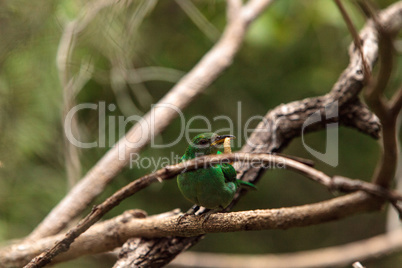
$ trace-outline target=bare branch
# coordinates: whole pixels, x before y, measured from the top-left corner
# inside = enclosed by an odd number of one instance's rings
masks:
[[[236,20],[237,17],[241,15],[240,14],[242,6],[242,1],[240,0],[228,0],[227,3],[227,18],[229,22]]]
[[[181,220],[182,224],[178,225],[179,216],[171,216],[171,214],[141,218],[143,214],[135,211],[129,211],[120,216],[95,225],[73,243],[68,252],[62,254],[55,258],[55,262],[64,261],[88,254],[94,254],[111,250],[121,245],[127,239],[131,237],[153,238],[158,237],[185,236],[192,236],[187,239],[198,240],[200,234],[222,232],[230,232],[271,229],[286,229],[294,227],[300,227],[340,219],[357,213],[370,211],[380,208],[379,203],[363,192],[357,192],[348,195],[317,203],[287,208],[272,209],[212,214],[204,223],[202,216],[189,216]],[[14,245],[0,252],[1,264],[7,267],[28,263],[29,258],[50,247],[62,239],[62,234],[33,241],[26,241],[22,244]],[[177,238],[178,243],[181,240]],[[350,205],[353,201],[357,201]]]
[[[93,226],[84,234],[77,239],[71,246],[68,252],[60,255],[54,262],[60,262],[77,258],[86,255],[106,252],[118,247],[131,236],[126,224],[135,218],[142,218],[146,217],[146,213],[141,210],[130,210],[123,213],[123,214],[114,218],[104,221]],[[28,263],[33,257],[44,251],[48,248],[52,247],[55,243],[63,238],[64,234],[58,234],[60,235],[51,236],[37,240],[31,241],[27,240],[22,243],[11,245],[0,250],[0,267],[22,267]],[[177,210],[159,215],[151,216],[148,218],[163,217],[168,217],[179,214],[178,208]]]
[[[340,124],[353,128],[365,134],[370,136],[375,139],[379,139],[380,137],[381,126],[378,117],[370,111],[368,107],[358,99],[354,99],[356,100],[350,102],[345,108],[340,110]]]
[[[394,53],[393,40],[395,36],[395,31],[390,27],[388,23],[384,21],[382,17],[373,12],[372,17],[376,28],[377,28],[379,39],[380,66],[377,77],[371,82],[365,92],[365,98],[367,102],[379,118],[383,126],[382,147],[381,157],[374,174],[372,181],[385,187],[388,187],[395,175],[398,158],[397,134],[396,127],[399,110],[397,111],[393,108],[395,104],[394,100],[402,93],[396,92],[392,101],[388,102],[384,95],[384,92],[392,73],[393,67],[393,61]]]
[[[375,184],[364,182],[366,181],[355,180],[351,180],[351,179],[339,176],[335,176],[332,181],[333,185],[333,190],[334,188],[339,191],[346,192],[352,191],[361,190],[367,193],[373,194],[373,195],[387,199],[391,203],[398,213],[402,220],[402,205],[397,201],[402,201],[401,196],[398,192],[384,188]],[[329,188],[331,189],[331,185]]]
[[[384,27],[380,24],[376,24],[379,34],[379,48],[380,55],[379,72],[377,77],[368,87],[365,92],[365,98],[367,102],[376,114],[382,119],[386,117],[388,111],[387,102],[383,94],[387,86],[389,80],[391,76],[393,67],[393,59],[394,51],[393,42],[391,34],[385,31]],[[373,17],[376,23],[380,23],[375,13]]]
[[[362,60],[362,64],[364,73],[364,80],[366,85],[371,76],[371,72],[369,67],[365,59],[362,46],[361,41],[356,29],[353,24],[353,23],[348,14],[341,1],[339,0],[334,0],[339,9],[348,28],[353,38],[354,44],[357,48],[360,54]]]
[[[255,20],[259,15],[262,12],[275,1],[273,0],[249,0],[242,8],[241,13],[242,19],[244,19],[247,24]]]

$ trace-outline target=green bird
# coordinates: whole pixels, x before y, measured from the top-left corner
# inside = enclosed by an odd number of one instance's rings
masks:
[[[228,206],[232,201],[237,190],[240,186],[244,186],[248,188],[257,189],[253,184],[240,180],[236,179],[236,172],[233,166],[227,163],[222,163],[188,172],[178,175],[177,179],[178,187],[185,198],[199,206],[215,210],[222,210]],[[180,161],[180,162],[192,159],[199,156],[214,154],[222,154],[219,150],[220,145],[228,138],[232,139],[236,137],[229,135],[220,135],[213,133],[205,133],[195,136],[186,150]]]

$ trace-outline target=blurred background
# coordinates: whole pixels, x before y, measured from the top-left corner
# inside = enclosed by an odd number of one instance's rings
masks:
[[[77,137],[86,142],[106,140],[106,146],[79,150],[64,142],[63,113],[79,103],[114,104],[116,109],[106,109],[106,117],[143,115],[187,72],[193,67],[218,39],[226,24],[225,1],[161,1],[153,0],[131,1],[95,1],[67,0],[49,1],[5,0],[0,3],[0,242],[27,236],[69,190],[73,182],[83,176],[110,148],[109,141],[116,141],[119,136],[118,128],[106,122],[107,136],[98,135],[98,110],[85,109],[77,113],[75,120]],[[352,39],[333,1],[313,0],[292,1],[282,0],[275,3],[251,26],[241,49],[231,66],[200,97],[184,110],[186,123],[195,116],[203,116],[210,120],[213,130],[230,127],[226,120],[213,120],[217,115],[232,117],[234,130],[243,128],[246,121],[253,116],[262,116],[277,105],[327,93],[348,63],[347,49]],[[260,254],[293,252],[339,245],[386,232],[387,207],[382,212],[355,216],[335,222],[283,231],[278,230],[217,234],[211,234],[190,250],[211,252]],[[234,210],[274,208],[299,205],[325,200],[334,196],[327,189],[292,172],[280,170],[268,170],[258,185],[258,190],[245,196]],[[341,127],[339,131],[339,166],[331,167],[308,153],[298,137],[283,152],[315,160],[317,168],[329,174],[369,180],[375,167],[379,154],[379,145],[377,141],[352,129]],[[124,202],[108,214],[107,218],[118,215],[127,209],[138,208],[154,214],[178,208],[186,210],[192,205],[180,195],[174,179],[160,184],[154,184]],[[126,168],[96,201],[97,204],[126,184],[156,168],[152,163],[148,168],[140,167]],[[141,157],[172,159],[172,155],[182,155],[187,145],[184,139],[170,148],[153,148],[149,145],[140,153]],[[110,267],[111,263],[101,256],[81,258],[55,267]],[[180,133],[180,119],[176,119],[155,141],[159,144],[173,142]],[[402,253],[395,254],[365,263],[369,267],[397,267],[402,261]],[[306,135],[305,142],[317,151],[325,152],[326,137],[324,131]],[[364,25],[364,17],[353,1],[343,1],[358,30]],[[208,126],[201,120],[195,120],[187,127],[203,129]],[[395,1],[376,1],[381,9]],[[242,144],[235,143],[234,151],[240,149],[248,136],[242,136]],[[393,79],[392,86],[400,85],[402,77]],[[70,34],[74,37],[67,47],[65,40]],[[252,120],[248,128],[256,127],[258,120]],[[79,159],[79,164],[65,159]]]

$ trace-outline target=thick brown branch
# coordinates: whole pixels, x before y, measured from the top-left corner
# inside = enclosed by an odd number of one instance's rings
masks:
[[[205,223],[202,216],[189,216],[181,220],[180,225],[178,223],[178,216],[137,218],[138,212],[130,211],[113,219],[95,225],[73,243],[69,251],[57,257],[54,262],[60,262],[88,254],[93,254],[111,250],[121,245],[127,239],[131,237],[139,237],[148,238],[178,236],[192,236],[191,239],[197,239],[197,235],[208,233],[276,229],[285,229],[321,223],[346,217],[356,213],[374,210],[379,208],[379,203],[363,192],[356,193],[313,204],[287,208],[272,209],[212,214]],[[57,235],[32,242],[11,246],[7,249],[0,252],[1,266],[10,267],[24,265],[31,257],[51,246],[63,236]],[[353,206],[348,205],[352,200],[356,201]]]

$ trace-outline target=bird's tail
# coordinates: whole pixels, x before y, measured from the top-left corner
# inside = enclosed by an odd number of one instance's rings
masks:
[[[257,187],[253,184],[252,183],[241,180],[237,180],[238,185],[241,187],[245,188],[249,190],[257,190]]]

